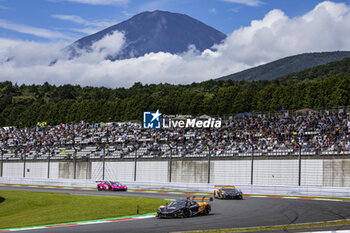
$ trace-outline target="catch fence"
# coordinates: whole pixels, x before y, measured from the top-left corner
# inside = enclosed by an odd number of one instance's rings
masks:
[[[137,148],[131,144],[124,148],[113,145],[105,144],[52,148],[48,151],[35,150],[20,154],[14,152],[9,148],[1,151],[1,158],[0,177],[64,179],[109,180],[159,182],[206,183],[221,184],[266,185],[323,186],[336,187],[350,187],[350,151],[335,151],[330,148],[316,149],[301,147],[289,149],[273,149],[240,151],[234,150],[217,153],[214,149],[209,147],[200,154],[192,153],[180,153],[182,149],[165,143],[160,146],[160,150],[155,151],[141,147]]]

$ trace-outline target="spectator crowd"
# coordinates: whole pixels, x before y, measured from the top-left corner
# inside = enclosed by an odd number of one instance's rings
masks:
[[[111,148],[115,151],[120,151],[124,155],[143,149],[143,155],[152,155],[159,156],[173,154],[184,155],[199,155],[210,151],[214,157],[230,153],[249,153],[253,151],[257,153],[274,150],[297,150],[301,147],[304,152],[314,152],[319,155],[322,151],[338,152],[350,152],[350,114],[343,111],[332,112],[307,110],[306,112],[289,114],[285,112],[273,115],[264,114],[258,115],[247,114],[236,117],[231,117],[227,120],[222,120],[221,128],[165,128],[153,130],[143,129],[141,124],[133,123],[92,123],[84,122],[58,125],[54,126],[39,124],[34,128],[0,127],[0,146],[3,151],[10,151],[16,157],[22,157],[30,151],[35,151],[36,156],[48,153],[54,148],[81,149],[85,147],[95,146],[99,150]]]

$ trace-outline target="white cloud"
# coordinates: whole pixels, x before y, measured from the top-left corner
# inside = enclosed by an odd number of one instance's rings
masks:
[[[166,8],[167,5],[173,1],[171,0],[154,0],[150,1],[145,1],[145,3],[139,6],[138,9],[140,11],[152,11],[161,9]],[[177,3],[181,4],[180,0],[177,0]]]
[[[80,25],[84,25],[86,27],[82,28],[64,28],[67,30],[78,32],[85,34],[92,34],[111,26],[116,24],[119,22],[112,20],[87,20],[79,16],[75,15],[68,15],[54,14],[56,15],[51,15],[51,17],[62,20],[67,21],[69,21]]]
[[[68,21],[87,26],[92,26],[100,28],[105,28],[113,25],[118,23],[117,21],[111,20],[87,20],[79,16],[75,15],[68,15],[56,14],[54,15],[50,15],[54,18],[56,18],[62,20]]]
[[[83,34],[90,35],[96,33],[100,31],[105,28],[89,27],[86,27],[82,28],[64,28],[64,30],[70,30],[68,31],[78,32]]]
[[[242,4],[250,6],[258,6],[262,4],[262,3],[264,3],[259,0],[222,0],[222,1],[234,3]]]
[[[192,46],[188,52],[180,55],[175,55],[167,53],[151,53],[142,57],[117,61],[104,60],[105,56],[117,54],[125,43],[122,33],[116,32],[95,43],[91,52],[81,51],[82,56],[72,60],[67,60],[61,50],[68,44],[46,44],[0,39],[0,81],[8,80],[19,83],[42,83],[47,81],[53,84],[62,84],[69,83],[74,84],[113,87],[130,86],[137,81],[144,83],[158,83],[162,82],[177,83],[190,83],[194,81],[200,81],[223,76],[257,65],[291,55],[307,52],[343,50],[350,50],[350,7],[344,4],[327,1],[319,4],[311,11],[299,17],[291,18],[280,10],[272,10],[261,19],[252,21],[249,26],[240,28],[232,32],[222,45],[215,46],[216,51],[207,50],[199,54]],[[54,66],[48,66],[55,58],[60,58]],[[10,62],[5,62],[8,58],[13,58]]]
[[[66,1],[79,3],[83,4],[96,5],[125,5],[129,3],[129,0],[64,0]]]
[[[215,14],[217,13],[216,8],[212,8],[208,9],[209,12]]]
[[[308,52],[339,50],[350,50],[350,8],[344,4],[326,1],[317,5],[314,9],[303,16],[294,18],[290,18],[279,10],[272,10],[261,20],[255,20],[251,22],[250,26],[244,27],[234,31],[227,39],[225,44],[218,47],[219,51],[235,60],[250,65],[255,65],[259,62],[262,63],[290,55]]]
[[[47,29],[38,28],[25,25],[15,24],[5,20],[0,19],[0,28],[2,28],[26,34],[28,34],[43,38],[52,39],[71,39],[71,38],[64,34],[56,31],[52,31]]]
[[[80,63],[89,64],[93,65],[105,60],[108,56],[114,56],[120,51],[123,46],[125,41],[124,34],[120,32],[116,31],[115,31],[110,35],[108,35],[93,44],[91,51],[88,51],[76,49],[76,51],[82,55],[74,59],[74,63]]]

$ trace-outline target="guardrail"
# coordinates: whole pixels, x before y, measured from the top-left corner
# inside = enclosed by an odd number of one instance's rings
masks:
[[[247,185],[237,185],[235,186],[243,191],[243,193],[250,194],[277,195],[304,196],[336,197],[346,198],[350,198],[350,187],[322,187],[300,186],[269,186]],[[126,182],[120,181],[128,186],[129,189],[165,190],[169,191],[204,192],[213,192],[215,184],[195,183],[170,183],[166,182],[162,183],[158,182]],[[0,183],[7,184],[39,185],[58,186],[81,187],[96,187],[96,182],[92,180],[65,180],[41,179],[19,178],[12,178],[0,177]],[[221,184],[224,185],[236,185],[234,184]]]

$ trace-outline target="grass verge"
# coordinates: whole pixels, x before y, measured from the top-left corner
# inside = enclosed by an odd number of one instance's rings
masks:
[[[283,197],[298,198],[302,198],[309,199],[307,198],[313,199],[317,199],[332,200],[349,201],[350,201],[350,198],[346,198],[330,197],[311,196],[303,196],[287,195],[270,195],[254,194],[245,194],[245,196],[252,196],[256,197],[260,196],[263,197],[267,196],[272,197]]]
[[[12,228],[42,225],[89,220],[135,215],[137,214],[137,206],[139,206],[139,214],[154,213],[158,206],[162,205],[170,201],[154,198],[142,198],[120,197],[89,196],[38,192],[20,191],[10,191],[0,190],[0,229]]]
[[[293,224],[287,225],[267,226],[255,227],[243,228],[221,229],[214,230],[192,231],[187,231],[187,233],[220,233],[251,232],[258,232],[282,230],[285,231],[289,229],[305,229],[303,228],[310,230],[310,228],[321,227],[326,227],[339,226],[350,225],[350,220],[346,219],[347,220],[338,220],[321,222],[311,223],[307,223]]]

